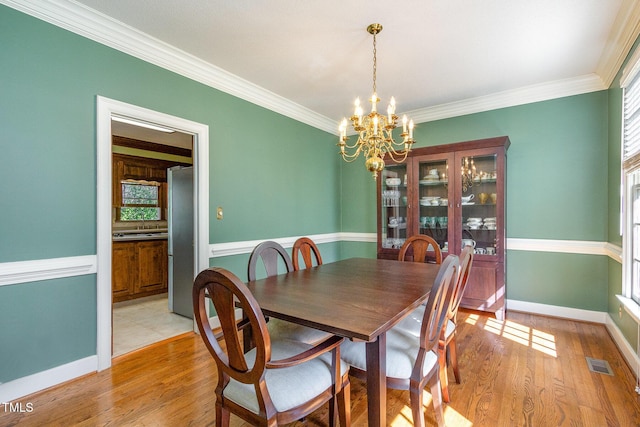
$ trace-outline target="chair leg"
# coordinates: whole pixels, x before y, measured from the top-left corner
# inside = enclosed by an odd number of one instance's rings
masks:
[[[410,401],[412,413],[413,421],[413,425],[416,427],[425,427],[424,415],[423,408],[423,389],[418,386],[414,386],[413,383],[410,388]],[[434,406],[435,408],[435,401]]]
[[[446,346],[441,342],[438,349],[439,376],[439,380],[442,388],[442,400],[447,403],[450,402],[450,399],[448,387],[448,378],[446,358]]]
[[[347,382],[342,388],[337,397],[338,401],[338,407],[340,426],[343,427],[349,427],[351,422],[350,403],[350,382]]]
[[[435,379],[431,385],[431,391],[436,421],[438,426],[441,427],[445,426],[444,420],[443,409],[442,397],[441,392],[441,385],[438,377],[436,374]]]
[[[218,403],[216,403],[216,427],[228,427],[230,422],[230,411],[227,409],[222,407],[222,405]]]
[[[329,427],[335,427],[337,422],[337,402],[336,395],[334,395],[329,401]]]
[[[461,383],[461,379],[457,359],[457,349],[455,335],[454,335],[447,346],[447,354],[449,355],[451,364],[454,374],[456,382],[459,384]]]

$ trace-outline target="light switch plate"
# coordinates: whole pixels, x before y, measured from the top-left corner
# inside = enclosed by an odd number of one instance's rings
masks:
[[[216,217],[218,220],[222,220],[223,218],[223,211],[222,207],[217,207],[216,212]]]

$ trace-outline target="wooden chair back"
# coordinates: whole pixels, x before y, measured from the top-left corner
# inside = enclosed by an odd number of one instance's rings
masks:
[[[415,235],[408,238],[402,246],[399,253],[398,258],[399,261],[428,262],[434,262],[437,264],[442,264],[442,253],[439,245],[432,237],[424,235]],[[429,248],[431,245],[434,258],[428,257],[430,251]]]
[[[320,252],[313,240],[307,237],[302,237],[297,239],[292,248],[292,258],[294,271],[300,270],[300,262],[299,258],[301,255],[306,269],[313,267],[313,258],[315,258],[315,265],[319,265],[323,264]]]
[[[452,294],[450,290],[457,278],[459,266],[459,260],[457,256],[452,255],[447,257],[441,266],[429,295],[425,309],[421,327],[421,351],[437,351],[440,337],[443,329],[446,323],[446,316]],[[416,363],[414,369],[422,369],[421,363]]]
[[[196,277],[193,288],[193,302],[197,325],[206,346],[213,357],[218,368],[218,383],[217,392],[223,390],[231,378],[243,383],[249,383],[258,384],[263,376],[267,362],[270,358],[271,344],[265,319],[257,302],[244,283],[237,278],[233,273],[221,268],[210,268],[203,271]],[[256,351],[255,360],[252,364],[246,360],[243,345],[235,315],[235,311],[239,306],[244,312],[246,321],[251,329]],[[225,344],[224,349],[219,343],[211,328],[206,308],[210,300],[213,305],[219,320]],[[261,399],[262,388],[256,387],[257,392]]]
[[[451,320],[455,321],[457,314],[466,286],[469,276],[473,261],[474,249],[472,246],[465,246],[460,255],[460,265],[457,280],[453,287],[452,287],[450,300],[451,302],[447,311],[447,320]]]
[[[273,241],[266,241],[257,245],[252,252],[249,259],[248,268],[248,280],[252,281],[257,279],[257,264],[259,259],[262,259],[267,277],[270,277],[278,274],[278,269],[279,259],[283,262],[287,273],[288,272],[293,271],[293,265],[290,256],[281,245]]]

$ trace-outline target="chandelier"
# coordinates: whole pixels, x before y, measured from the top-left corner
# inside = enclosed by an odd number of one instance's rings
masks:
[[[375,23],[367,26],[367,31],[373,35],[373,92],[370,99],[371,105],[371,112],[365,116],[359,98],[356,99],[354,114],[350,118],[354,130],[359,137],[353,145],[347,145],[348,138],[346,134],[347,128],[347,118],[343,119],[339,127],[340,136],[338,144],[342,158],[348,162],[353,162],[362,152],[365,158],[365,166],[372,173],[374,180],[384,168],[385,164],[383,159],[387,153],[394,162],[404,162],[414,142],[413,136],[414,120],[408,121],[405,114],[402,120],[402,141],[397,142],[393,140],[392,132],[396,128],[398,117],[395,113],[395,99],[391,96],[386,115],[378,113],[377,105],[380,100],[377,95],[376,80],[376,35],[382,31],[382,25]]]

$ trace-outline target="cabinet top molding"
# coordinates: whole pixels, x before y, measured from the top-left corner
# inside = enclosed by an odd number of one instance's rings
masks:
[[[414,147],[407,157],[412,157],[431,154],[436,154],[449,152],[470,150],[495,147],[503,147],[505,151],[507,150],[510,145],[510,140],[508,136],[500,136],[496,137],[459,142],[446,144],[415,148]],[[384,158],[386,162],[388,159]]]

